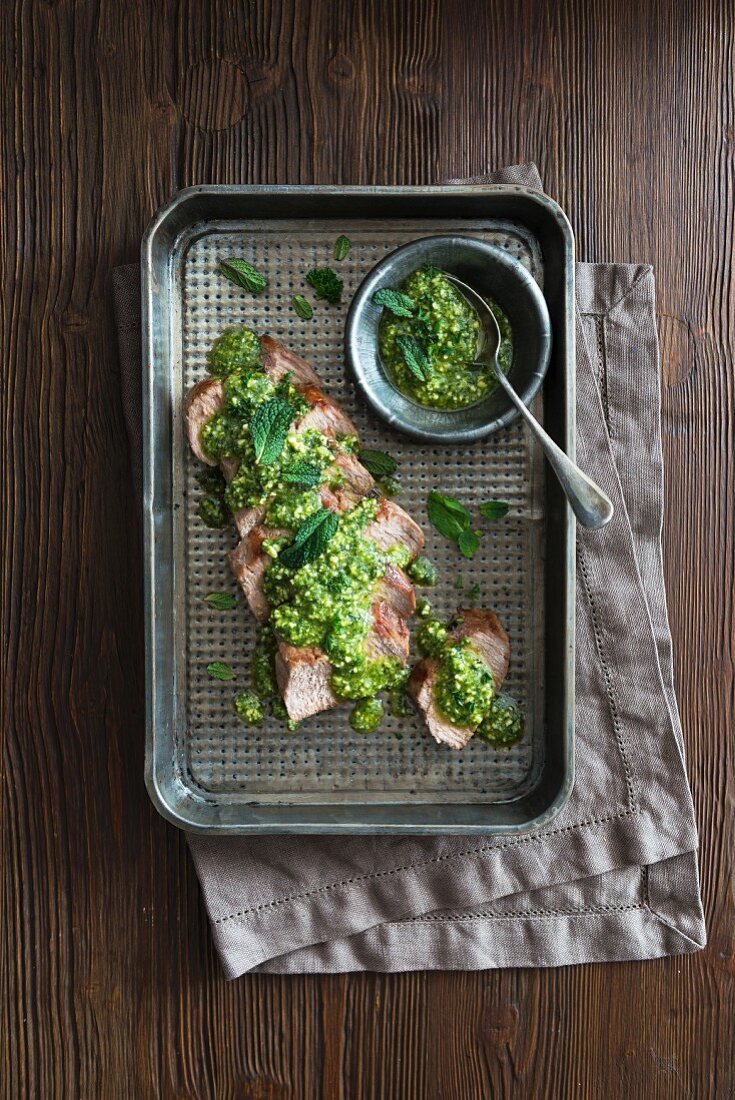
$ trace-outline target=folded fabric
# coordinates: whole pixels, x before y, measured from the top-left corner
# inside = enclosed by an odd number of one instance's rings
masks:
[[[224,970],[230,978],[254,969],[281,973],[553,966],[580,962],[646,958],[695,951],[706,944],[696,859],[697,837],[673,682],[671,638],[667,619],[661,552],[663,502],[658,349],[653,274],[649,266],[577,264],[577,454],[579,463],[610,494],[616,510],[612,523],[600,532],[578,531],[575,787],[567,806],[548,828],[524,836],[460,837],[188,837]],[[136,481],[140,485],[141,364],[139,271],[135,266],[116,270],[114,288],[120,343],[123,395]],[[465,183],[507,182],[542,188],[535,166],[525,164]]]

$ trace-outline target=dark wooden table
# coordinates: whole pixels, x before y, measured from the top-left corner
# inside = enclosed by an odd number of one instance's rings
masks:
[[[352,1098],[729,1097],[735,1088],[733,845],[733,430],[735,113],[732,4],[572,0],[439,3],[426,0],[255,2],[2,0],[3,289],[1,298],[3,390],[3,674],[0,941],[0,1097]],[[228,984],[220,974],[183,838],[156,815],[142,786],[143,690],[140,523],[130,482],[110,296],[112,266],[135,259],[142,230],[155,207],[178,188],[197,182],[429,182],[532,159],[574,223],[581,259],[654,262],[657,271],[664,385],[664,442],[668,493],[665,548],[677,677],[698,820],[710,946],[698,955],[639,964],[582,966],[561,970],[285,978],[253,976]]]

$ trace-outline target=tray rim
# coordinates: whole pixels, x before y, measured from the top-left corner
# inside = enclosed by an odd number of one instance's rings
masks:
[[[574,684],[576,561],[576,526],[570,507],[565,506],[564,532],[566,577],[564,611],[567,644],[563,659],[565,676],[562,691],[564,719],[561,781],[551,802],[535,816],[516,821],[494,822],[482,821],[415,823],[409,821],[340,823],[328,819],[339,803],[315,802],[313,808],[322,812],[322,820],[279,823],[259,821],[255,808],[250,821],[208,822],[191,812],[184,812],[181,806],[219,807],[218,803],[195,794],[183,782],[172,757],[172,782],[167,792],[160,781],[157,766],[158,733],[154,692],[156,667],[154,596],[157,536],[153,505],[155,498],[153,401],[155,352],[154,300],[162,287],[156,277],[155,248],[169,218],[196,197],[319,198],[358,196],[366,199],[416,196],[461,199],[469,197],[520,195],[554,221],[563,239],[565,284],[564,334],[566,347],[565,398],[565,449],[574,458],[576,437],[574,291],[574,238],[570,223],[559,205],[547,195],[532,188],[509,184],[427,185],[251,185],[207,184],[182,188],[155,212],[141,241],[141,270],[143,381],[145,710],[146,715],[145,784],[154,806],[165,819],[183,830],[211,835],[299,834],[486,835],[517,835],[535,832],[547,826],[567,804],[574,782]],[[185,223],[174,235],[167,250],[166,276],[171,277],[172,257],[177,255],[179,244],[202,219],[194,218]],[[485,807],[513,806],[513,800],[465,806],[471,819]],[[283,218],[316,220],[313,215],[284,213]],[[337,216],[322,212],[317,219],[327,222]],[[168,315],[168,334],[173,332],[174,315]],[[181,796],[175,803],[170,797],[171,788]],[[434,803],[420,803],[424,810],[435,807]],[[172,746],[177,738],[176,730],[170,730]],[[399,804],[381,803],[386,811]],[[454,803],[452,809],[461,809],[464,804]],[[382,220],[392,220],[382,211]]]

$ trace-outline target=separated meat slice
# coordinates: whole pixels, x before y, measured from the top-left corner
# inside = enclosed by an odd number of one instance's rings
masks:
[[[509,640],[496,615],[489,610],[477,609],[465,609],[457,611],[457,618],[463,620],[449,635],[451,640],[470,639],[492,673],[495,691],[499,691],[507,673],[510,650]],[[443,716],[436,703],[435,692],[439,663],[435,658],[426,658],[418,663],[412,671],[407,688],[418,704],[430,732],[438,743],[456,749],[464,748],[474,734],[474,728],[455,726]]]
[[[404,571],[393,564],[388,564],[384,576],[379,582],[376,590],[379,597],[392,607],[402,618],[410,618],[416,611],[416,598],[414,586]]]
[[[279,639],[277,646],[275,666],[278,687],[290,718],[298,721],[338,705],[339,701],[331,690],[330,682],[332,667],[323,651],[315,647],[295,647]]]
[[[311,367],[303,360],[271,337],[266,335],[261,337],[260,345],[264,371],[273,381],[277,382],[290,373],[292,377],[293,384],[299,388],[303,385],[319,386],[319,378]]]
[[[425,540],[423,532],[419,526],[400,506],[385,498],[381,498],[375,519],[365,527],[365,534],[374,540],[380,548],[387,551],[397,544],[402,544],[407,547],[412,558],[416,557],[423,548]]]
[[[452,630],[452,637],[456,640],[468,637],[478,651],[492,673],[496,694],[505,679],[508,670],[510,651],[509,639],[497,616],[491,611],[484,609],[462,609],[457,611],[457,618],[463,620]]]
[[[208,458],[201,447],[200,436],[201,431],[205,424],[221,409],[224,393],[222,380],[213,378],[208,378],[201,381],[191,388],[186,396],[184,404],[184,415],[187,434],[191,448],[198,459],[210,466],[215,466],[219,463]]]

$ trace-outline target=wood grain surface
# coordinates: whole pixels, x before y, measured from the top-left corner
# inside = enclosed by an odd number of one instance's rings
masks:
[[[3,683],[0,936],[0,1093],[1,1097],[353,1098],[725,1098],[735,1093],[733,830],[734,333],[735,41],[732,2],[653,0],[353,0],[140,0],[2,0],[2,22],[2,465]],[[538,971],[283,978],[253,975],[228,985],[220,974],[183,838],[156,815],[142,786],[143,682],[140,522],[129,476],[110,295],[110,269],[136,257],[141,233],[154,208],[178,188],[197,182],[429,182],[532,159],[575,225],[581,259],[655,263],[662,337],[667,491],[665,550],[678,685],[698,820],[710,945],[698,955],[651,962]]]

